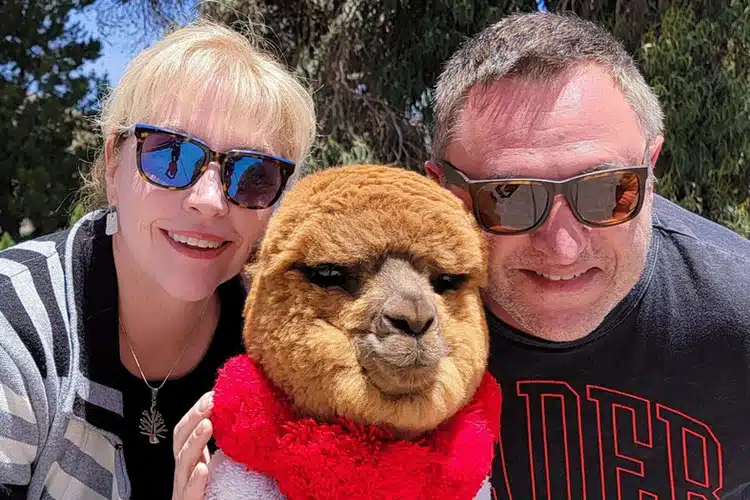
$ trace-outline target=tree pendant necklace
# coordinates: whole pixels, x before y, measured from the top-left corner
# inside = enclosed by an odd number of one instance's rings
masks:
[[[158,444],[160,439],[164,439],[168,430],[163,417],[156,407],[158,392],[165,384],[184,353],[188,345],[187,340],[185,343],[182,350],[159,387],[152,387],[145,376],[135,353],[128,339],[127,332],[118,318],[118,325],[123,334],[123,338],[130,351],[133,358],[143,380],[151,391],[151,402],[150,409],[142,411],[139,428],[141,434],[148,437],[149,443],[154,444]],[[198,320],[194,325],[186,340],[191,337],[198,325],[210,303],[210,300],[204,308]]]
[[[156,408],[156,402],[158,389],[151,388],[151,406],[149,410],[143,410],[139,428],[141,434],[148,436],[150,444],[158,444],[160,439],[164,439],[166,433],[168,429],[165,425],[163,417]]]

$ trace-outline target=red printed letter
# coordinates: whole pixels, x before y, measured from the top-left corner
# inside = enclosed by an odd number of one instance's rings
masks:
[[[665,423],[666,429],[670,477],[672,485],[672,500],[719,500],[719,493],[723,486],[721,445],[711,430],[703,423],[665,406],[656,404],[657,418]]]
[[[643,455],[644,448],[652,448],[651,409],[650,404],[647,400],[621,392],[597,386],[587,386],[587,398],[594,402],[596,407],[598,429],[602,496],[603,500],[620,500],[629,498],[650,499],[658,499],[657,495],[639,487],[639,482],[645,475],[643,460],[638,458]]]
[[[526,399],[527,421],[527,433],[529,444],[531,481],[533,496],[531,500],[586,500],[586,495],[582,437],[580,397],[567,383],[552,381],[528,381],[518,383],[518,394]]]

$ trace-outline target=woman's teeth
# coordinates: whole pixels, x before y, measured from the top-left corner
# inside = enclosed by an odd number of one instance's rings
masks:
[[[168,232],[168,236],[175,241],[194,247],[199,248],[207,248],[212,249],[220,247],[224,242],[210,241],[204,240],[196,238]]]

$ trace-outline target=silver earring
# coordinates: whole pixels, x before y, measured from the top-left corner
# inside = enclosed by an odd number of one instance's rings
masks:
[[[119,228],[118,219],[118,215],[116,206],[111,206],[109,212],[106,217],[106,223],[105,234],[111,236],[118,232]]]

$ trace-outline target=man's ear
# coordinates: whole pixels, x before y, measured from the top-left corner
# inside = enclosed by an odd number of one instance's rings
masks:
[[[655,168],[656,164],[664,143],[664,137],[660,134],[653,139],[649,148],[650,154],[649,160],[652,168]]]
[[[445,187],[445,178],[441,167],[435,162],[431,160],[427,160],[424,165],[428,177],[437,182],[442,186]]]
[[[115,206],[117,205],[117,192],[115,180],[115,176],[116,170],[119,164],[119,159],[115,153],[115,141],[114,136],[110,136],[105,140],[104,149],[105,177],[106,183],[107,198],[110,205]]]
[[[650,153],[649,161],[651,169],[651,172],[654,177],[654,182],[651,182],[648,184],[649,188],[649,196],[653,201],[654,191],[654,185],[656,181],[656,165],[661,151],[664,143],[664,137],[660,134],[654,138],[651,142],[649,149],[649,155]]]

